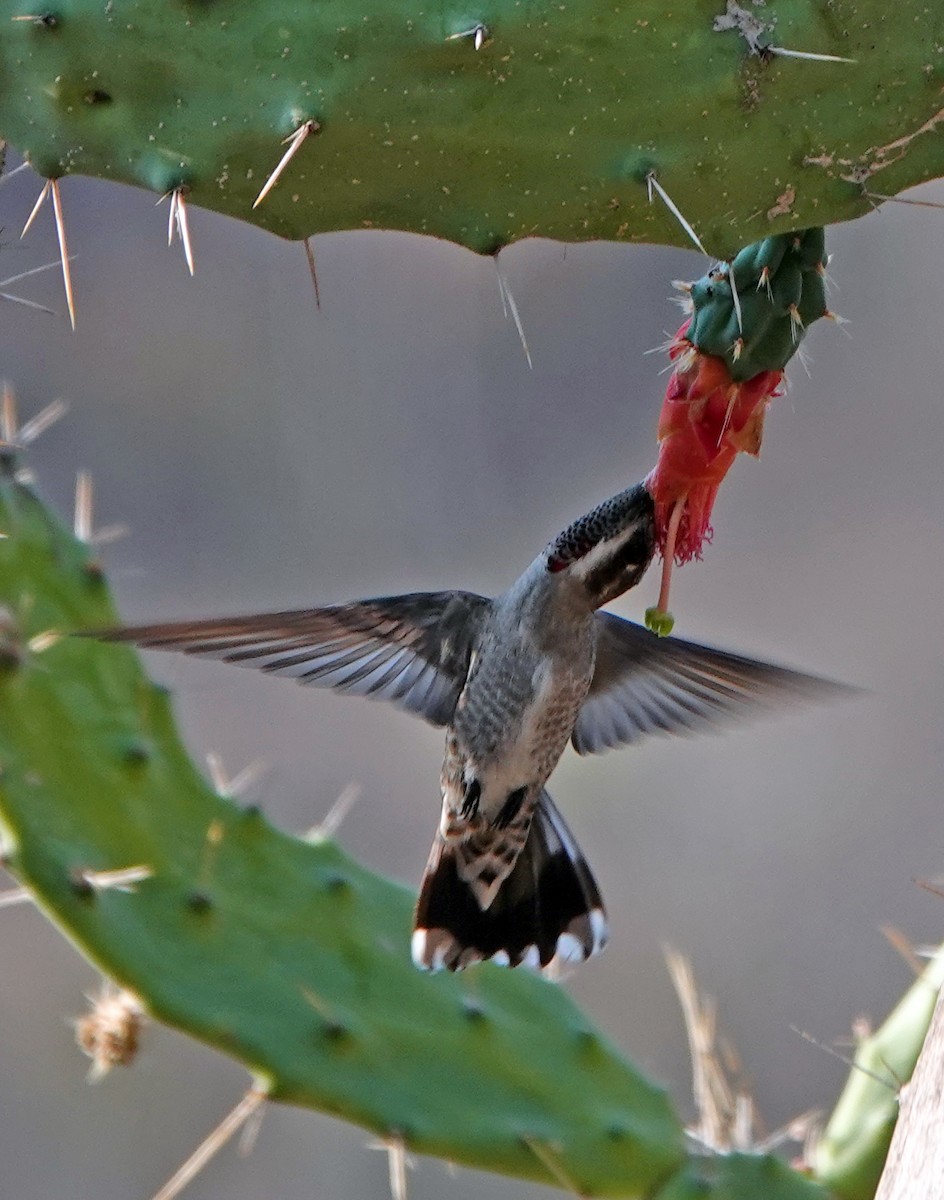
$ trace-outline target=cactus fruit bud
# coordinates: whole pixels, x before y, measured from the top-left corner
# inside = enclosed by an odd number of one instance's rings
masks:
[[[674,368],[667,387],[658,424],[659,458],[646,482],[655,502],[657,544],[665,565],[654,629],[667,609],[672,565],[700,558],[704,544],[712,537],[711,513],[720,485],[740,451],[758,457],[768,402],[780,393],[785,365],[797,350],[810,324],[830,314],[825,301],[825,254],[823,229],[817,228],[794,234],[774,236],[746,247],[729,263],[720,263],[694,284],[679,284],[688,317],[667,347]]]

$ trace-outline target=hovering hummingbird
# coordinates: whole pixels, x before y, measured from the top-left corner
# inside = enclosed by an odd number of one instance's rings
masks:
[[[606,501],[559,533],[504,594],[492,599],[464,591],[417,593],[326,607],[229,618],[122,627],[95,634],[104,639],[216,658],[348,693],[387,700],[447,730],[441,778],[442,811],[417,902],[411,955],[418,968],[458,970],[485,958],[508,966],[580,962],[604,948],[608,924],[598,887],[580,849],[544,786],[570,740],[580,755],[626,745],[649,733],[684,733],[779,702],[838,690],[825,680],[673,638],[661,640],[642,627],[598,608],[638,584],[654,556],[654,501],[641,483]]]

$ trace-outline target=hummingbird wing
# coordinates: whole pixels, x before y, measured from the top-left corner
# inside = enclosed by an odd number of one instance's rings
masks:
[[[639,625],[607,612],[597,612],[597,647],[595,669],[588,695],[580,710],[572,735],[573,747],[582,755],[630,744],[651,733],[686,733],[710,728],[800,700],[850,693],[853,689],[825,679],[675,638],[660,638]]]
[[[132,643],[144,648],[179,651],[261,669],[266,672],[291,677],[302,683],[388,701],[439,726],[449,724],[467,675],[474,635],[492,601],[471,592],[450,591],[377,598],[335,606],[228,618],[121,627],[85,634],[107,641]]]

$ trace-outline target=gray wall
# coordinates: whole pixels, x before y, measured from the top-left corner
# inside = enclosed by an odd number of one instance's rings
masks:
[[[317,313],[301,248],[204,212],[191,213],[198,274],[191,281],[150,195],[68,179],[62,189],[75,261],[79,332],[58,320],[3,304],[0,371],[15,383],[24,416],[58,395],[71,400],[71,415],[38,443],[32,458],[44,493],[68,507],[76,467],[93,471],[101,522],[127,521],[133,533],[104,557],[127,620],[283,607],[427,587],[502,588],[563,524],[651,467],[664,359],[642,355],[679,322],[668,281],[702,272],[698,254],[644,247],[519,245],[501,257],[528,331],[535,369],[529,372],[513,327],[502,315],[493,265],[453,246],[401,235],[331,235],[316,240],[323,309]],[[790,1031],[797,1025],[826,1040],[843,1035],[859,1012],[883,1016],[910,979],[878,928],[889,921],[920,941],[940,936],[942,904],[911,882],[941,870],[944,665],[939,603],[944,584],[944,357],[940,211],[891,206],[830,236],[835,307],[850,320],[845,332],[825,323],[809,336],[810,376],[797,364],[769,417],[762,463],[738,461],[715,509],[716,537],[702,564],[681,570],[673,599],[681,633],[832,675],[871,689],[858,701],[795,714],[717,738],[663,742],[585,762],[568,753],[551,782],[604,886],[614,927],[611,948],[565,985],[609,1035],[689,1107],[688,1063],[681,1021],[660,955],[664,941],[691,953],[701,985],[719,998],[723,1024],[739,1045],[770,1127],[812,1105],[830,1106],[845,1069]],[[67,1022],[97,977],[31,909],[0,913],[0,1155],[3,1197],[147,1198],[242,1091],[242,1069],[168,1031],[151,1029],[138,1064],[90,1089]],[[234,773],[258,756],[268,768],[251,795],[287,830],[310,827],[349,781],[364,792],[339,834],[347,849],[378,870],[416,882],[436,820],[441,735],[395,712],[213,665],[159,659],[152,672],[175,689],[179,719],[196,756],[215,749]],[[385,1197],[384,1156],[365,1152],[366,1135],[309,1112],[271,1110],[249,1160],[227,1151],[187,1193],[194,1199]],[[39,186],[26,172],[0,189],[0,274],[9,275],[55,256],[51,214],[44,214],[24,244],[14,240]],[[410,1184],[415,1198],[537,1196],[534,1189],[422,1161]],[[59,282],[53,272],[20,288],[63,311]],[[637,618],[657,594],[654,576],[619,609]]]

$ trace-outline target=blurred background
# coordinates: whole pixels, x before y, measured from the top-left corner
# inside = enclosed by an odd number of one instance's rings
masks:
[[[707,265],[698,253],[647,247],[522,243],[500,256],[534,356],[529,370],[513,324],[503,316],[494,264],[454,246],[412,236],[364,232],[315,239],[322,307],[318,312],[302,248],[201,210],[190,213],[197,274],[189,279],[180,249],[165,246],[166,211],[143,192],[67,178],[62,188],[78,305],[78,332],[69,331],[57,270],[10,288],[58,311],[57,318],[2,302],[0,373],[14,384],[24,419],[61,396],[71,409],[30,454],[42,493],[70,512],[76,469],[93,472],[98,523],[126,522],[131,535],[102,552],[124,618],[131,621],[283,608],[427,588],[503,589],[560,527],[644,474],[653,463],[665,357],[644,355],[680,323],[669,281],[699,276]],[[881,1019],[912,978],[879,929],[888,922],[919,942],[941,937],[944,902],[914,885],[942,870],[944,498],[944,281],[939,252],[944,212],[896,204],[829,233],[834,307],[849,325],[817,324],[808,339],[809,374],[795,361],[787,395],[772,404],[761,463],[741,458],[721,492],[705,560],[678,573],[672,601],[679,634],[826,674],[869,689],[862,697],[711,737],[664,741],[590,760],[567,753],[550,786],[599,877],[613,921],[611,947],[565,985],[612,1039],[692,1112],[684,1028],[661,955],[664,942],[688,953],[742,1056],[768,1128],[836,1099],[847,1069],[790,1028],[832,1043],[860,1013]],[[0,913],[0,1149],[4,1197],[147,1199],[239,1097],[247,1081],[243,1069],[177,1034],[151,1027],[136,1065],[91,1088],[69,1024],[98,977],[37,913],[26,907]],[[362,790],[338,837],[350,853],[377,870],[415,885],[436,823],[442,734],[396,711],[220,666],[159,657],[148,665],[176,694],[178,718],[197,760],[215,751],[231,775],[258,759],[263,772],[247,793],[284,829],[302,831],[318,821],[349,783]],[[185,1194],[195,1200],[378,1198],[388,1195],[386,1156],[366,1151],[369,1135],[314,1113],[271,1107],[250,1158],[227,1148]],[[21,243],[16,239],[41,185],[28,171],[0,187],[0,278],[57,258],[49,208]],[[539,1197],[545,1190],[420,1160],[409,1181],[412,1197]],[[617,609],[637,619],[658,594],[655,573]],[[912,196],[944,201],[944,188],[930,186]]]

